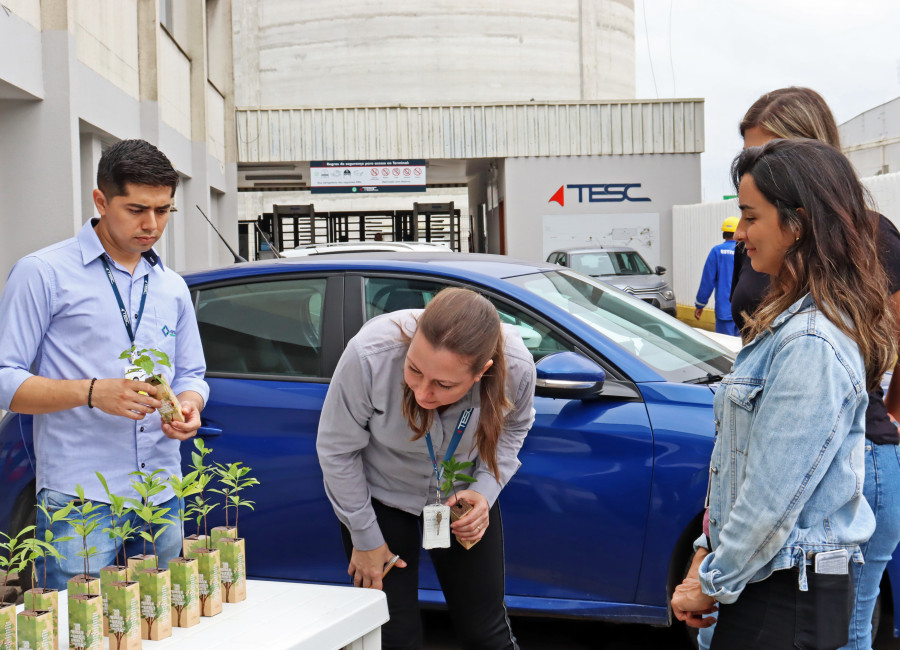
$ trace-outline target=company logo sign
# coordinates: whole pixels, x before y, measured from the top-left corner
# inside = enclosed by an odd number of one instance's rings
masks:
[[[641,187],[641,183],[600,183],[598,184],[573,184],[561,185],[557,191],[551,196],[548,202],[557,202],[560,206],[565,207],[566,190],[577,190],[577,203],[599,203],[610,202],[615,203],[627,201],[632,202],[650,202],[651,198],[636,196],[629,193]],[[575,192],[569,192],[570,202]]]
[[[165,324],[161,329],[162,332],[164,336],[169,337],[175,337],[176,335],[176,330],[168,328]]]

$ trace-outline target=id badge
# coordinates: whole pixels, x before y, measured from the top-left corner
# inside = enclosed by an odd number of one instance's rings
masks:
[[[450,507],[436,503],[425,506],[423,510],[423,549],[444,548],[450,548]]]
[[[144,369],[138,366],[132,364],[128,364],[125,369],[124,375],[126,379],[136,381],[146,381],[148,376]]]

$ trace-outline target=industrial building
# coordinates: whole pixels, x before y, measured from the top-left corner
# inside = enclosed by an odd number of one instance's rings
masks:
[[[704,145],[703,100],[641,101],[635,98],[634,8],[632,0],[571,0],[549,4],[538,0],[467,0],[379,4],[355,0],[339,3],[303,3],[303,12],[290,0],[234,0],[235,97],[241,220],[250,220],[288,204],[311,206],[317,215],[340,213],[412,209],[414,202],[452,202],[461,209],[462,249],[506,254],[533,260],[544,259],[551,247],[600,241],[635,246],[654,265],[671,266],[671,205],[700,201],[700,155]],[[428,183],[424,193],[324,194],[316,191],[310,169],[327,162],[401,162],[423,160]],[[370,238],[374,231],[357,223],[342,235],[351,239]],[[421,223],[414,236],[422,239]]]
[[[157,145],[170,159],[182,177],[175,201],[177,209],[158,248],[165,263],[178,270],[208,267],[233,259],[195,206],[199,207],[226,232],[236,234],[237,161],[235,143],[231,3],[227,0],[183,2],[169,0],[4,0],[0,13],[0,197],[0,234],[0,287],[16,260],[25,254],[74,235],[95,212],[91,199],[98,160],[105,146],[126,138],[143,138]]]

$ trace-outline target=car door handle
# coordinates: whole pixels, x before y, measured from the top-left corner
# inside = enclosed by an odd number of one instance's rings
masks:
[[[197,436],[203,438],[207,438],[220,436],[224,431],[220,428],[209,426],[200,426],[197,431]]]

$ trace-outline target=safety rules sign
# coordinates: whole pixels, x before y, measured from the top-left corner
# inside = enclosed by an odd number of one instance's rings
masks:
[[[426,188],[426,160],[410,159],[409,160],[355,161],[310,161],[310,186],[312,194],[331,193],[402,192],[424,192]]]

